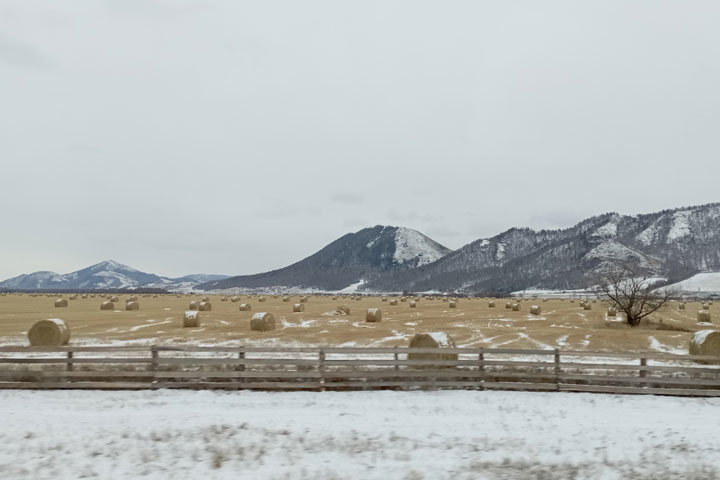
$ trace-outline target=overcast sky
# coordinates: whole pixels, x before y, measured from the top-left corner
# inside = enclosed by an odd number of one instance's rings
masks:
[[[516,226],[565,228],[586,217],[610,211],[632,214],[720,200],[720,3],[716,1],[418,1],[293,1],[72,0],[67,2],[4,0],[0,2],[0,200],[2,215],[0,278],[46,269],[64,273],[110,258],[145,271],[170,276],[197,273],[247,274],[281,267],[307,256],[343,234],[379,223],[415,228],[452,249]]]

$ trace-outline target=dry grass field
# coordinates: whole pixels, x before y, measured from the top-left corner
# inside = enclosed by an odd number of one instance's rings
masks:
[[[561,349],[594,351],[686,353],[693,331],[718,327],[707,324],[698,325],[696,318],[701,303],[688,303],[686,310],[680,310],[675,302],[651,317],[650,321],[634,329],[625,326],[620,319],[606,316],[607,305],[597,299],[589,311],[579,307],[579,300],[559,299],[527,299],[520,302],[520,311],[505,309],[506,299],[496,299],[492,309],[487,299],[459,299],[454,309],[440,299],[418,299],[415,309],[410,307],[410,300],[393,305],[377,296],[358,299],[309,296],[304,312],[293,313],[293,306],[301,300],[295,295],[286,302],[280,297],[266,296],[262,303],[257,296],[242,295],[238,302],[222,301],[219,295],[210,296],[213,311],[200,313],[200,327],[182,329],[182,318],[191,301],[201,299],[202,295],[182,295],[139,296],[140,310],[124,311],[127,295],[121,295],[113,310],[100,311],[103,296],[74,299],[66,308],[55,308],[54,303],[58,296],[35,296],[10,294],[0,297],[0,345],[28,345],[27,331],[38,320],[60,317],[70,325],[72,334],[71,344],[149,344],[156,343],[227,344],[233,342],[258,345],[297,346],[407,346],[414,333],[442,331],[451,335],[459,346],[496,348]],[[250,319],[255,312],[272,312],[276,318],[276,330],[267,332],[250,331]],[[364,321],[367,308],[382,308],[382,323],[371,323]],[[709,308],[715,322],[720,318],[720,308],[715,304]],[[530,315],[531,305],[541,306],[541,315]],[[252,311],[238,311],[241,303],[251,304]],[[336,311],[341,304],[349,307],[350,315]]]

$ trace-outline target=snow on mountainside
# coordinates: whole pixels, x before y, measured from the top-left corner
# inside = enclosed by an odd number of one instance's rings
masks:
[[[680,282],[667,286],[669,287],[666,288],[690,293],[697,292],[705,292],[720,293],[720,272],[708,272],[706,273],[700,273]]]
[[[366,283],[379,276],[392,275],[397,272],[412,270],[420,266],[429,264],[448,254],[450,250],[417,231],[408,228],[378,225],[374,227],[347,234],[310,256],[285,268],[258,274],[233,277],[224,280],[208,282],[196,288],[207,290],[240,289],[268,289],[287,290],[296,289],[333,291],[362,289]]]
[[[12,278],[0,283],[0,289],[29,290],[98,290],[148,288],[161,288],[169,290],[176,288],[185,289],[211,279],[220,279],[226,277],[214,275],[191,275],[177,279],[166,278],[151,274],[145,273],[112,260],[108,260],[77,271],[62,275],[52,272],[37,272]]]
[[[709,204],[643,215],[629,216],[611,213],[589,218],[568,229],[535,231],[527,228],[513,228],[494,237],[475,241],[436,261],[422,266],[415,270],[373,279],[364,287],[368,290],[391,291],[406,290],[417,291],[508,292],[530,289],[564,289],[583,288],[597,283],[599,277],[618,261],[634,261],[648,274],[667,278],[674,283],[698,273],[720,270],[720,204]]]

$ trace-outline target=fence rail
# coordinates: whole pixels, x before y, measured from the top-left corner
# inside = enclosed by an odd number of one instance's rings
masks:
[[[239,390],[244,389],[279,390],[453,389],[559,391],[696,396],[720,396],[720,357],[644,353],[640,354],[551,350],[457,348],[380,348],[376,347],[272,348],[234,346],[64,347],[28,347],[0,346],[0,389],[161,389],[170,388]]]

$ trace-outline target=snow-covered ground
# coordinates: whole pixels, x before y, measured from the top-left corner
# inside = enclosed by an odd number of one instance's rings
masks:
[[[700,273],[678,283],[665,287],[672,289],[690,293],[695,292],[720,292],[720,272],[710,272],[708,273]]]
[[[454,391],[436,392],[342,392],[304,393],[155,391],[145,392],[0,391],[0,479],[128,478],[179,479],[455,479],[514,478],[559,479],[707,479],[720,478],[720,399],[548,393]]]

